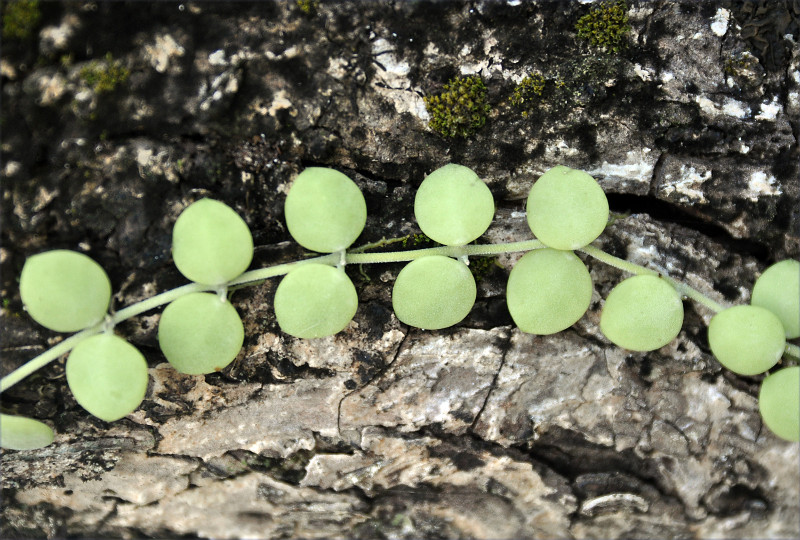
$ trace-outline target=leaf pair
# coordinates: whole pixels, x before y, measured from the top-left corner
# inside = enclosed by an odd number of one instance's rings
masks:
[[[67,250],[55,250],[31,256],[25,263],[20,278],[20,294],[26,310],[34,320],[46,327],[59,332],[71,332],[99,326],[108,311],[111,295],[110,281],[104,270],[93,260],[84,254]],[[137,408],[145,396],[148,379],[147,364],[141,353],[122,338],[108,332],[87,337],[74,348],[67,359],[66,374],[68,385],[78,403],[90,413],[106,421],[113,421],[125,416]],[[3,414],[0,445],[12,449],[30,449],[48,445],[53,439],[52,429],[41,422],[32,419]]]
[[[25,263],[20,278],[20,294],[26,309],[33,319],[48,328],[62,332],[76,331],[95,326],[102,322],[110,305],[111,291],[110,280],[101,266],[84,254],[67,250],[54,250],[30,257]],[[148,378],[146,361],[139,351],[122,338],[108,332],[92,336],[80,342],[71,352],[66,362],[66,376],[69,387],[79,404],[92,414],[106,421],[112,421],[124,417],[138,407],[145,395]]]

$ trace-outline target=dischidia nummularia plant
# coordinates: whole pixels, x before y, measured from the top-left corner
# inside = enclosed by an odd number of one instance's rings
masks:
[[[773,369],[784,357],[783,366],[762,380],[758,409],[771,432],[791,442],[800,438],[800,349],[786,340],[800,337],[800,261],[784,259],[765,270],[755,283],[750,305],[725,307],[693,289],[658,272],[612,256],[591,245],[608,223],[610,206],[596,179],[584,172],[557,165],[534,182],[527,201],[527,221],[536,239],[502,244],[470,245],[487,230],[494,216],[494,201],[487,186],[472,169],[451,163],[427,175],[417,193],[413,212],[423,233],[443,246],[399,252],[366,253],[388,241],[349,249],[366,225],[366,202],[355,182],[340,172],[326,168],[307,168],[294,181],[285,201],[287,228],[299,245],[326,255],[249,271],[254,245],[248,226],[230,207],[216,200],[202,199],[185,208],[173,228],[173,259],[179,271],[192,282],[108,314],[112,288],[104,270],[86,255],[62,249],[33,255],[25,263],[20,278],[20,295],[28,313],[35,321],[52,330],[75,333],[0,380],[0,392],[67,353],[66,380],[78,403],[94,416],[110,422],[133,412],[145,398],[148,379],[147,365],[140,351],[113,332],[115,324],[166,304],[158,326],[158,343],[169,364],[182,373],[203,374],[224,369],[239,354],[244,338],[243,324],[227,295],[228,289],[257,283],[281,275],[273,306],[281,331],[304,340],[329,336],[346,328],[358,306],[357,290],[344,271],[345,264],[408,262],[395,279],[391,303],[400,322],[427,330],[451,327],[466,318],[476,299],[476,283],[467,266],[469,257],[526,251],[509,273],[506,295],[510,316],[522,332],[545,335],[559,332],[578,322],[590,305],[594,285],[584,262],[573,252],[578,251],[633,275],[615,286],[606,299],[600,317],[600,330],[613,344],[634,351],[651,351],[666,345],[678,335],[683,321],[683,298],[690,298],[716,312],[708,328],[709,348],[724,367],[740,375],[756,375]],[[18,451],[48,446],[55,436],[49,425],[34,419],[0,414],[0,446]]]

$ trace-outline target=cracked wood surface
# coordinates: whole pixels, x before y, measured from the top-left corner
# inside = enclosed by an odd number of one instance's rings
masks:
[[[771,261],[798,257],[798,154],[800,75],[796,3],[630,2],[631,45],[618,56],[595,52],[575,39],[574,24],[592,6],[557,2],[324,2],[309,16],[293,2],[47,4],[38,33],[28,43],[3,42],[2,346],[4,375],[60,338],[36,326],[23,311],[15,280],[26,256],[52,247],[84,250],[108,271],[115,289],[114,310],[185,282],[169,259],[171,225],[185,205],[205,195],[223,200],[243,216],[256,238],[255,268],[308,255],[292,242],[282,221],[283,198],[297,172],[308,166],[330,166],[349,174],[365,193],[370,217],[359,244],[416,233],[412,197],[426,173],[450,161],[470,166],[489,184],[497,203],[496,219],[481,241],[504,242],[529,239],[523,198],[538,175],[559,163],[594,174],[608,194],[615,218],[596,243],[610,253],[667,273],[725,304],[746,303],[753,281]],[[146,354],[151,382],[141,408],[111,425],[93,418],[79,407],[65,385],[62,359],[3,395],[2,409],[43,419],[57,431],[55,444],[35,452],[2,451],[2,537],[534,538],[796,537],[800,529],[799,446],[776,439],[760,422],[756,399],[760,377],[738,377],[724,370],[709,353],[704,331],[712,313],[688,302],[683,330],[674,342],[651,353],[631,353],[611,345],[597,329],[603,300],[624,274],[588,258],[594,289],[590,310],[574,327],[553,336],[527,336],[513,327],[503,296],[508,273],[520,254],[501,255],[478,285],[478,302],[466,320],[452,329],[433,332],[407,328],[391,312],[391,286],[402,265],[348,267],[361,301],[353,322],[337,337],[297,340],[279,332],[271,307],[277,280],[232,293],[245,325],[246,345],[232,365],[206,377],[177,374],[156,347],[157,311],[132,319],[116,329]],[[492,110],[485,126],[470,140],[444,140],[429,130],[422,96],[436,94],[451,77],[475,73],[485,79]],[[128,82],[108,94],[94,94],[81,78],[81,68],[109,51],[132,71]],[[542,74],[550,86],[526,117],[507,102],[516,83],[531,72]]]

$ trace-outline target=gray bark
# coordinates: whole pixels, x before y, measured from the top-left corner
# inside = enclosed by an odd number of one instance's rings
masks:
[[[157,4],[131,3],[42,4],[42,24],[30,40],[3,42],[2,373],[6,374],[61,339],[33,323],[23,311],[16,280],[26,256],[52,248],[80,249],[96,259],[111,275],[116,309],[185,282],[169,259],[171,225],[185,205],[206,195],[226,202],[248,221],[257,245],[253,268],[306,256],[291,240],[281,218],[284,196],[295,174],[307,166],[331,166],[351,176],[365,193],[370,215],[359,244],[419,232],[413,218],[413,192],[428,172],[451,161],[471,167],[489,184],[497,204],[496,221],[481,241],[528,240],[523,201],[536,177],[557,163],[586,170],[599,180],[619,216],[597,241],[606,251],[671,275],[724,304],[747,303],[754,278],[773,261],[798,257],[798,157],[800,66],[797,2],[686,2],[631,2],[629,46],[616,55],[598,51],[576,37],[575,24],[591,5],[548,2],[330,2],[305,15],[294,2]],[[232,298],[245,323],[246,345],[231,367],[208,376],[180,375],[165,362],[156,342],[158,311],[128,321],[116,331],[145,352],[152,380],[142,407],[111,425],[91,417],[70,396],[60,360],[2,395],[3,410],[39,418],[56,429],[55,444],[33,452],[2,451],[2,537],[180,537],[537,538],[796,537],[800,531],[799,446],[776,438],[762,423],[757,409],[760,377],[741,377],[724,370],[710,353],[704,332],[712,312],[688,301],[683,329],[675,342],[651,353],[632,353],[610,344],[597,327],[603,300],[625,274],[587,258],[595,289],[591,310],[572,328],[552,336],[527,336],[514,327],[504,303],[505,280],[518,255],[507,255],[479,282],[478,303],[466,321],[447,331],[423,331],[400,324],[391,311],[391,285],[402,264],[347,269],[359,292],[360,309],[346,331],[328,339],[300,340],[281,334],[270,306],[277,280],[237,291]],[[487,84],[492,109],[485,126],[469,139],[444,139],[430,129],[422,96],[436,94],[451,77],[478,73]],[[111,92],[94,92],[80,70],[108,52],[130,69],[130,77]],[[526,117],[508,101],[516,83],[531,72],[542,73],[550,86]]]

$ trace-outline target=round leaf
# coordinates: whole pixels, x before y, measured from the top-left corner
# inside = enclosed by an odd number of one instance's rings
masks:
[[[69,355],[66,365],[66,375],[69,386],[77,402],[92,415],[109,422],[119,419],[129,414],[137,408],[145,397],[148,381],[147,365],[143,356],[136,348],[120,337],[109,334],[100,334],[88,338],[77,345]]]
[[[190,293],[172,302],[164,309],[159,322],[158,331],[159,345],[164,355],[173,367],[180,372],[190,374],[205,374],[222,370],[235,359],[242,347],[244,340],[244,331],[243,324],[236,310],[230,302],[216,294],[206,293]]]
[[[562,331],[577,322],[590,306],[593,288],[590,274],[581,260],[573,252],[550,249],[539,249],[527,253],[516,263],[509,276],[507,288],[507,303],[509,311],[516,325],[524,332],[535,334],[550,334]]]
[[[626,279],[613,288],[606,300],[601,314],[600,327],[604,335],[618,346],[635,351],[648,351],[658,349],[673,340],[679,333],[683,320],[683,306],[677,291],[665,281],[653,275],[638,275]]]
[[[322,264],[310,263],[301,265],[289,272],[281,281],[276,291],[274,302],[276,318],[283,332],[299,338],[318,338],[333,335],[344,329],[356,313],[358,302],[357,293],[352,282],[343,270]]]
[[[29,450],[41,448],[52,443],[54,436],[52,429],[44,423],[30,418],[12,415],[0,414],[0,447],[12,450]]]
[[[786,339],[792,339],[800,337],[800,262],[796,260],[783,260],[767,268],[761,276],[757,279],[752,292],[751,304],[768,309],[776,315],[784,326]]]
[[[408,325],[431,330],[444,328],[457,324],[467,316],[475,302],[477,291],[474,278],[466,265],[459,261],[448,257],[435,255],[422,257],[412,261],[401,270],[395,282],[392,293],[393,308],[398,319]]]
[[[415,216],[422,232],[435,241],[445,245],[464,245],[474,240],[483,234],[491,224],[494,214],[494,204],[492,195],[489,189],[476,173],[467,167],[455,164],[448,164],[434,171],[424,179],[416,194],[414,209]]]
[[[771,431],[781,438],[795,442],[800,440],[800,367],[794,366],[782,369],[766,377],[762,383],[759,395],[759,409],[764,422]]]
[[[72,332],[84,329],[100,322],[107,312],[111,295],[111,285],[108,277],[102,267],[86,255],[68,250],[54,250],[35,255],[27,259],[23,267],[20,278],[20,294],[26,309],[31,317],[40,324],[52,330],[63,332]]]
[[[530,191],[527,201],[527,219],[530,227],[536,238],[549,247],[564,250],[578,249],[589,244],[601,234],[608,222],[609,212],[608,201],[602,189],[593,177],[582,171],[562,166],[556,166],[544,173],[534,184]]]
[[[204,284],[219,285],[234,279],[246,270],[252,260],[253,252],[253,240],[249,229],[244,221],[232,208],[221,202],[210,199],[202,199],[187,207],[179,216],[174,226],[172,250],[174,263],[182,274],[192,281]]]
[[[358,186],[348,177],[340,172],[329,168],[311,167],[300,173],[294,181],[286,198],[285,207],[285,217],[288,229],[292,237],[302,246],[310,250],[323,253],[330,253],[345,249],[351,245],[361,233],[366,223],[366,203]]]
[[[711,320],[708,330],[708,341],[713,354],[727,369],[742,375],[755,375],[764,372],[774,366],[782,355],[785,347],[785,332],[783,326],[777,316],[767,309],[750,305],[740,305],[720,311]]]

